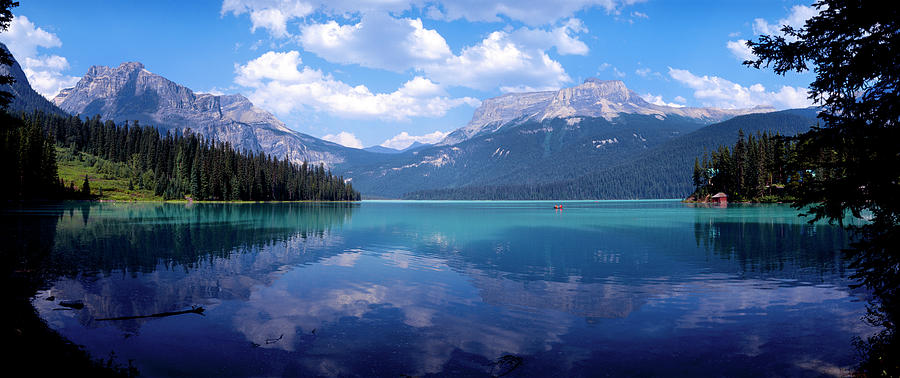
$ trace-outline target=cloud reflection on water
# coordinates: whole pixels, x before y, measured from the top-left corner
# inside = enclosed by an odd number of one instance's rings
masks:
[[[677,353],[703,359],[717,347],[729,358],[750,366],[780,353],[796,362],[791,369],[773,366],[788,374],[810,367],[808,361],[827,361],[846,358],[831,351],[821,354],[779,345],[779,337],[805,335],[804,345],[826,340],[810,332],[823,332],[832,338],[869,332],[856,324],[860,308],[853,292],[847,289],[843,264],[828,248],[845,240],[829,229],[777,223],[759,224],[704,218],[680,228],[653,227],[640,229],[584,226],[574,228],[496,223],[495,216],[486,216],[486,223],[464,221],[475,217],[457,208],[455,218],[441,222],[455,225],[442,230],[429,223],[401,224],[384,220],[382,213],[358,211],[350,224],[297,233],[288,226],[271,235],[277,242],[234,243],[228,250],[200,256],[189,263],[157,262],[152,266],[72,276],[57,280],[50,290],[59,297],[83,299],[86,306],[82,313],[52,311],[53,303],[34,301],[42,316],[56,327],[117,327],[121,332],[136,335],[128,343],[148,342],[167,333],[145,320],[98,324],[91,318],[164,312],[200,303],[209,309],[199,328],[182,330],[198,338],[213,337],[242,341],[239,347],[229,347],[234,360],[281,367],[268,359],[295,361],[308,374],[335,375],[359,374],[360,368],[378,363],[385,371],[417,375],[453,371],[490,372],[484,364],[506,354],[531,356],[530,372],[582,374],[592,367],[605,366],[611,372],[627,372],[623,366],[652,357],[675,364]],[[192,228],[190,237],[213,238],[226,223]],[[787,327],[783,324],[805,318],[813,319],[810,327]],[[413,208],[414,217],[425,216],[429,209]],[[149,234],[170,232],[168,228],[149,228]],[[650,372],[665,367],[636,364]],[[80,240],[62,230],[62,240]],[[262,214],[278,223],[278,212]],[[245,221],[231,231],[239,236]],[[342,220],[348,217],[338,214],[325,218]],[[264,357],[241,357],[253,353],[265,353]]]

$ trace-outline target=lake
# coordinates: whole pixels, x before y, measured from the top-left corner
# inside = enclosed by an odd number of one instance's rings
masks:
[[[98,358],[113,356],[121,363],[133,362],[143,375],[237,376],[310,375],[398,376],[405,375],[588,376],[814,376],[847,374],[857,360],[852,338],[875,333],[863,322],[868,292],[851,288],[850,271],[840,252],[850,236],[835,225],[808,223],[787,205],[731,205],[726,208],[693,206],[674,201],[463,202],[366,201],[352,204],[324,203],[244,204],[69,203],[6,211],[2,216],[24,230],[12,243],[46,245],[46,282],[31,302],[48,325]],[[187,310],[201,305],[204,314],[104,320]],[[81,301],[82,309],[60,306],[61,301]]]

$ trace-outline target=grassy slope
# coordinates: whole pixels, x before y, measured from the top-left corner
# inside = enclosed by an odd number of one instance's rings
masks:
[[[146,188],[139,188],[139,185],[134,185],[134,189],[129,189],[129,181],[137,176],[127,164],[111,162],[86,153],[73,153],[70,148],[57,147],[57,154],[58,176],[68,185],[74,182],[75,188],[80,188],[85,176],[89,177],[92,195],[99,195],[102,188],[102,194],[98,199],[103,200],[130,201],[163,201],[162,197],[154,194],[153,190]]]

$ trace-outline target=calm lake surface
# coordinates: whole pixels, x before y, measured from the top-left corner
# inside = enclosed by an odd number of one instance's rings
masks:
[[[375,376],[428,375],[589,376],[813,376],[846,374],[857,360],[852,337],[874,333],[863,321],[867,292],[850,288],[849,271],[840,251],[850,237],[836,226],[807,224],[785,205],[749,205],[724,208],[693,207],[676,201],[565,201],[563,211],[554,210],[554,202],[437,202],[369,201],[354,204],[64,204],[3,213],[40,232],[41,242],[49,243],[53,272],[32,303],[50,326],[100,359],[113,355],[123,365],[130,359],[143,375],[342,375]],[[179,311],[202,305],[206,313],[126,320],[97,319]],[[61,300],[83,301],[84,308],[76,311],[58,305]]]

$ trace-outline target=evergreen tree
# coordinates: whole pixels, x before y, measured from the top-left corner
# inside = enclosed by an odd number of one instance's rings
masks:
[[[4,0],[0,0],[0,32],[6,31],[13,18],[11,8],[16,7],[20,4],[16,1]],[[6,49],[0,49],[0,64],[8,66],[12,65],[14,61],[10,52]],[[0,90],[0,109],[5,108],[12,101],[13,95],[7,91]],[[0,85],[6,85],[14,83],[14,78],[9,74],[5,75],[0,75]]]
[[[699,161],[699,157],[696,157],[694,163],[692,178],[695,188],[699,188],[703,185],[702,176],[702,169]]]
[[[89,198],[91,195],[91,190],[88,175],[85,175],[81,187],[81,195],[85,198]]]
[[[764,35],[748,43],[757,59],[743,63],[755,67],[771,67],[776,74],[812,70],[817,74],[810,86],[810,98],[822,106],[821,127],[801,136],[798,141],[797,155],[806,175],[800,186],[796,206],[807,209],[814,219],[828,219],[842,224],[848,213],[857,218],[867,217],[864,226],[852,227],[863,240],[855,244],[850,254],[854,260],[855,277],[876,294],[870,316],[884,331],[866,342],[868,359],[860,366],[860,375],[900,376],[900,344],[895,325],[900,319],[900,188],[900,94],[897,87],[900,79],[900,7],[891,1],[823,0],[814,4],[819,13],[798,29],[785,26],[782,35]]]
[[[70,192],[58,181],[56,161],[56,146],[71,148],[71,159],[80,159],[82,151],[97,158],[91,158],[97,169],[118,174],[127,180],[130,189],[153,189],[156,194],[168,199],[184,198],[188,194],[199,200],[359,200],[359,194],[348,190],[348,185],[321,166],[313,168],[306,164],[295,164],[260,153],[240,153],[227,144],[210,142],[189,133],[185,135],[161,135],[154,127],[133,125],[117,125],[112,122],[103,122],[96,117],[83,121],[73,116],[64,117],[37,112],[16,118],[0,113],[11,126],[0,131],[0,156],[10,163],[0,166],[0,173],[13,178],[11,184],[2,189],[11,198],[52,198]],[[115,141],[110,143],[98,142],[97,139]]]
[[[698,177],[700,182],[695,182],[695,191],[693,197],[698,198],[718,192],[724,192],[734,200],[760,201],[764,200],[790,201],[794,192],[780,189],[784,187],[785,181],[772,181],[776,177],[784,177],[783,173],[792,169],[787,166],[796,163],[792,160],[784,159],[777,162],[768,160],[767,156],[773,156],[796,149],[794,144],[783,144],[780,137],[775,137],[776,143],[766,133],[749,136],[746,142],[739,140],[732,149],[722,146],[708,158],[704,155],[702,165],[695,159],[694,177]],[[742,165],[737,163],[741,150],[745,151],[743,161],[744,171],[740,171]]]

